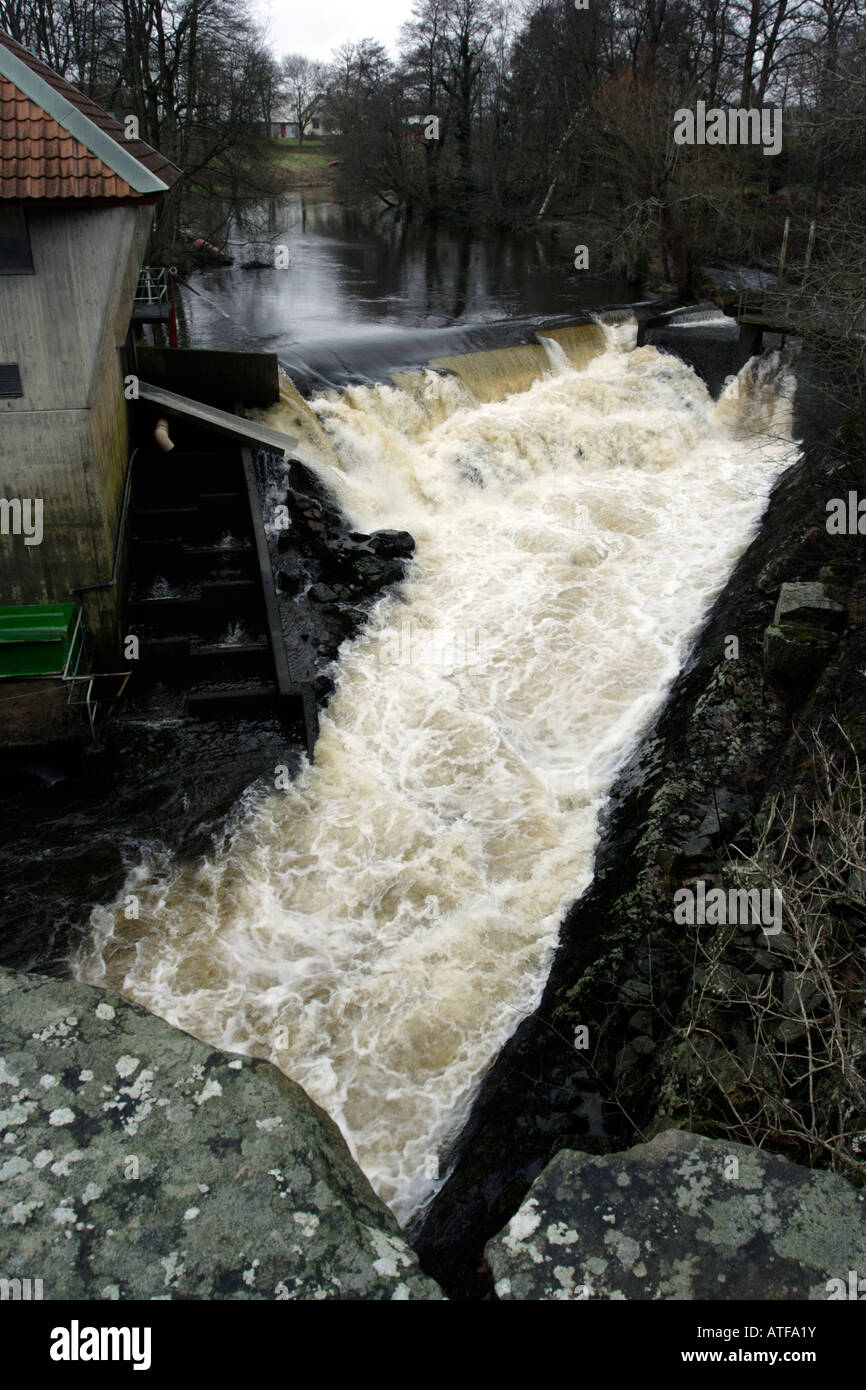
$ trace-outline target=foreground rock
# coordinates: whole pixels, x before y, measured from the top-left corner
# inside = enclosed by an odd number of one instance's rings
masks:
[[[760,1150],[671,1130],[625,1153],[597,1156],[562,1150],[546,1168],[505,1230],[487,1244],[486,1253],[499,1299],[509,1300],[822,1300],[847,1297],[850,1270],[866,1271],[866,1196],[832,1173],[806,1169]]]
[[[0,971],[0,1277],[43,1280],[45,1299],[209,1299],[376,1300],[441,1299],[439,1288],[424,1276],[396,1222],[353,1161],[338,1128],[296,1085],[268,1063],[217,1052],[114,994],[70,982]]]

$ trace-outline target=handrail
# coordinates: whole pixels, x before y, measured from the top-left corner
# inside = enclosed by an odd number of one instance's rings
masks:
[[[142,267],[139,277],[134,298],[134,303],[145,303],[150,305],[168,302],[170,290],[167,268],[163,267]]]
[[[68,590],[69,595],[95,591],[116,586],[123,538],[126,524],[131,489],[132,473],[132,465],[139,450],[137,446],[130,455],[127,466],[123,497],[116,538],[112,575],[111,579],[73,587]]]
[[[69,666],[76,648],[76,641],[82,622],[82,612],[80,606],[77,610],[76,620],[66,659],[62,673],[62,679],[65,681],[69,679]],[[75,669],[77,671],[83,647],[83,641],[79,649]]]

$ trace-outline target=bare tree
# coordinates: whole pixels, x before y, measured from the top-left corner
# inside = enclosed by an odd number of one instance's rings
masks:
[[[142,138],[174,162],[185,175],[160,202],[155,247],[177,240],[185,206],[193,199],[212,197],[227,187],[241,197],[272,191],[268,146],[261,138],[262,115],[276,68],[245,0],[0,0],[0,23],[60,73],[119,116],[135,115]]]
[[[312,61],[300,54],[288,54],[281,61],[282,91],[287,101],[292,115],[297,125],[299,146],[303,146],[307,126],[323,105],[328,84],[328,73],[326,65]]]

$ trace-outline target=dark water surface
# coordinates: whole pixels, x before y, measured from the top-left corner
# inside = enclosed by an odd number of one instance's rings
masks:
[[[627,282],[595,279],[574,268],[571,246],[532,234],[475,234],[441,226],[408,225],[386,208],[351,209],[336,201],[329,189],[302,190],[263,211],[254,237],[234,235],[228,248],[235,265],[192,273],[182,288],[182,346],[275,351],[285,367],[307,384],[332,384],[336,377],[373,377],[424,361],[433,354],[460,351],[465,335],[460,332],[516,320],[531,323],[629,301]],[[287,268],[244,269],[251,260],[274,262],[278,247],[286,247]],[[318,363],[334,359],[346,370],[317,372]],[[303,369],[315,366],[310,381]]]

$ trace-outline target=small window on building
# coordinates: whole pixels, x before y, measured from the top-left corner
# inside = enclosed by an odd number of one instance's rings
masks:
[[[19,207],[0,208],[0,274],[25,274],[34,272],[28,231],[24,211]]]

